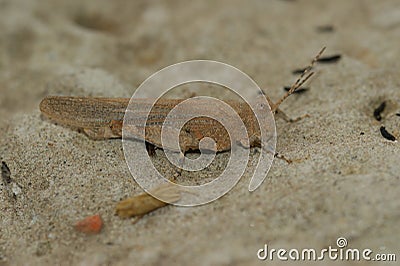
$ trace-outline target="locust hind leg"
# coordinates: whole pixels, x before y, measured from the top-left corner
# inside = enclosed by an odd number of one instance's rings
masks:
[[[114,133],[107,125],[106,127],[92,128],[83,128],[83,132],[90,138],[96,140],[100,140],[116,138],[120,138],[122,136],[114,134]]]
[[[117,138],[121,138],[122,136],[122,121],[112,120],[107,126],[107,124],[102,126],[96,127],[87,128],[83,128],[83,132],[90,138],[96,140],[100,140]]]

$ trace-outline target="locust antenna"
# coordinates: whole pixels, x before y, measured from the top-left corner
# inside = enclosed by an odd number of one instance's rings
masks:
[[[281,103],[298,89],[308,80],[313,76],[315,72],[310,72],[312,69],[314,65],[318,60],[324,51],[325,51],[326,47],[323,47],[319,52],[313,59],[309,65],[305,68],[303,72],[300,76],[290,88],[282,97],[282,98],[277,101],[272,107],[272,112],[275,113]]]

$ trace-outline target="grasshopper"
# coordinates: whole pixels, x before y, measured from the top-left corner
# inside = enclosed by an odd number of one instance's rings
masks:
[[[61,124],[80,129],[90,138],[98,140],[122,137],[122,130],[125,113],[130,102],[130,98],[105,98],[58,96],[47,96],[40,102],[40,110],[47,117]],[[212,138],[216,144],[214,148],[216,153],[231,150],[231,143],[228,133],[222,125],[213,119],[205,117],[196,117],[185,124],[180,132],[179,139],[180,151],[182,155],[188,151],[199,149],[200,140],[206,137]],[[170,148],[162,146],[161,135],[164,121],[170,111],[184,99],[159,99],[153,107],[148,117],[136,117],[131,126],[135,127],[135,121],[141,128],[146,120],[144,140],[152,146],[160,148]],[[152,197],[145,193],[123,200],[116,205],[116,214],[123,218],[135,216],[141,217],[147,213],[168,204]],[[261,146],[260,131],[257,121],[250,106],[244,102],[232,101],[226,101],[238,114],[246,127],[248,134],[250,147]],[[271,111],[287,121],[294,122],[305,116],[302,116],[292,120],[279,109],[280,104],[288,97],[295,92],[315,73],[310,71],[326,48],[324,47],[314,58],[296,81],[284,95],[275,103],[266,95],[264,95],[271,107]],[[179,192],[169,187],[157,187],[155,191],[164,193],[171,203],[179,200],[180,196]],[[146,110],[154,101],[150,99],[135,99],[137,107]],[[291,161],[275,153],[275,156],[289,162]],[[139,134],[135,137],[143,140],[143,136]],[[208,109],[208,106],[196,106],[200,108]]]
[[[127,98],[106,98],[84,97],[56,96],[47,96],[40,102],[40,109],[43,114],[53,120],[59,123],[81,129],[89,138],[97,140],[122,137],[122,129],[125,112],[131,99]],[[231,150],[231,144],[228,133],[222,125],[213,119],[205,117],[199,117],[191,120],[185,124],[180,133],[180,147],[183,154],[189,151],[193,151],[198,150],[200,140],[206,137],[212,138],[216,142],[215,152],[221,152]],[[146,121],[146,132],[144,141],[158,148],[167,148],[162,146],[161,133],[164,121],[170,111],[184,99],[159,99],[153,107]],[[226,101],[238,114],[246,127],[249,137],[250,147],[260,146],[260,129],[250,106],[243,102],[233,101]],[[303,117],[295,119],[290,119],[279,109],[279,105],[288,97],[301,87],[314,73],[310,71],[325,49],[325,46],[314,58],[311,63],[280,100],[275,103],[266,95],[264,95],[270,104],[273,114],[279,113],[280,116],[287,121],[296,121]],[[136,99],[136,106],[146,108],[154,101],[151,99]],[[138,117],[133,123],[143,121],[146,117]],[[137,138],[143,138],[143,136],[138,135]]]

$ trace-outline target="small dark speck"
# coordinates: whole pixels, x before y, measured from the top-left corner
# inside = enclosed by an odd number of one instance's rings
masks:
[[[301,94],[309,90],[309,88],[307,87],[303,87],[305,88],[300,88],[294,91],[294,93]],[[292,88],[289,86],[285,86],[284,89],[286,91],[288,91]]]
[[[5,184],[10,184],[12,180],[11,177],[11,172],[9,168],[5,162],[3,161],[2,160],[1,172],[2,178]]]
[[[365,133],[364,132],[360,132],[360,135],[364,135]]]
[[[396,113],[397,116],[400,116],[400,113]]]
[[[383,112],[386,106],[386,102],[384,101],[374,110],[373,115],[377,121],[381,121],[382,119],[381,113]]]
[[[317,62],[322,63],[335,63],[341,59],[341,55],[339,54],[335,54],[337,55],[328,56],[319,58],[317,61]]]
[[[318,32],[323,33],[330,33],[335,31],[334,26],[330,25],[322,25],[320,26],[319,26],[316,28]]]
[[[380,131],[382,136],[387,139],[391,141],[396,141],[396,138],[390,133],[386,130],[384,126],[381,126]]]
[[[297,75],[303,74],[304,72],[307,68],[299,68],[301,69],[296,69],[292,71],[292,74]],[[312,70],[311,68],[310,70]]]

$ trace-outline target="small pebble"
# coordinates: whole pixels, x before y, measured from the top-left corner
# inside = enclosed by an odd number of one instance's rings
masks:
[[[88,234],[97,234],[101,231],[103,224],[103,222],[100,216],[101,215],[92,215],[94,216],[89,216],[77,222],[75,226],[75,229],[80,232]]]

